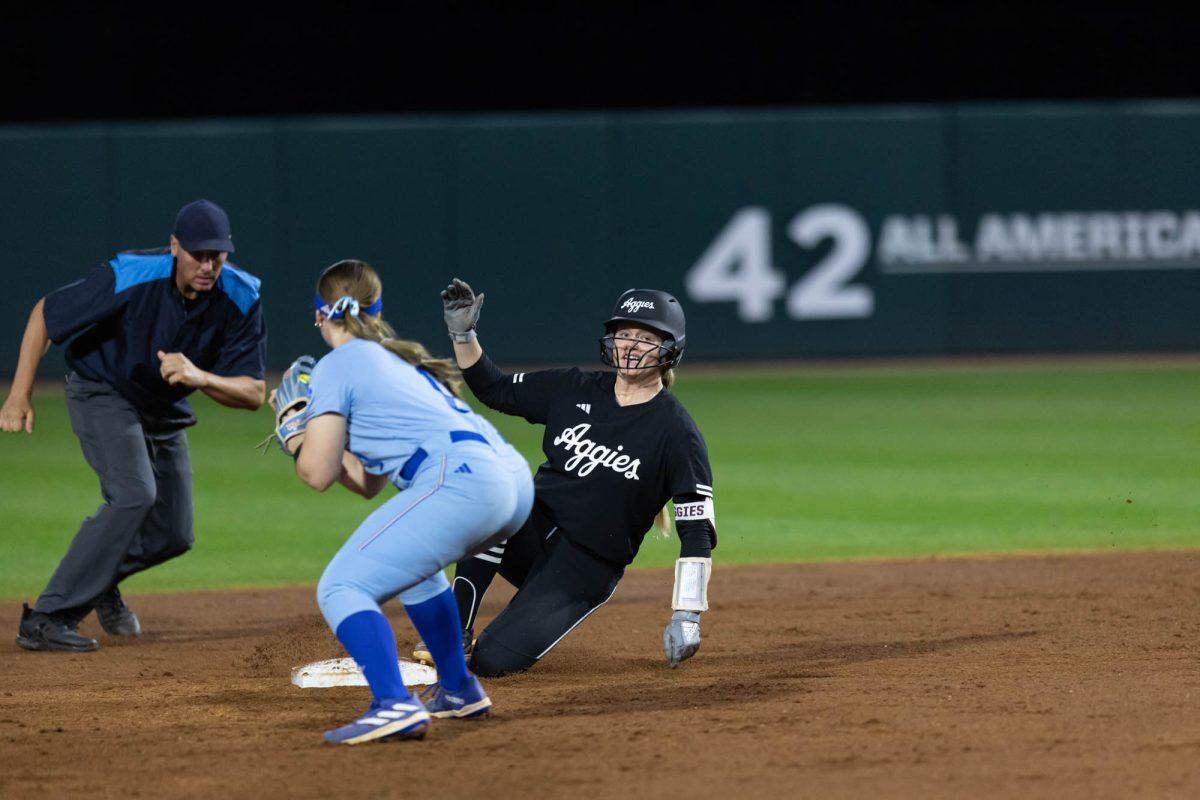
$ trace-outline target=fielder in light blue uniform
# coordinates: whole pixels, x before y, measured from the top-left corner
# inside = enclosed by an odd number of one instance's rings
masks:
[[[370,709],[354,722],[325,734],[328,741],[351,744],[390,738],[423,737],[431,717],[471,718],[486,714],[492,703],[465,664],[456,602],[442,569],[519,529],[527,516],[533,499],[528,466],[486,421],[476,415],[453,393],[457,386],[450,363],[433,359],[416,343],[397,340],[380,316],[382,286],[369,264],[344,260],[326,270],[318,285],[316,323],[332,350],[313,367],[302,436],[288,441],[296,456],[298,477],[320,491],[336,481],[369,498],[391,483],[402,490],[368,516],[331,560],[318,585],[318,603],[331,629],[362,669],[374,696]],[[397,595],[431,651],[440,679],[420,700],[411,696],[400,678],[393,632],[379,606]]]

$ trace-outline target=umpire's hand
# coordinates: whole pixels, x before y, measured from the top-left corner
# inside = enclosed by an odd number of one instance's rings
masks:
[[[181,385],[193,388],[203,388],[207,382],[207,373],[197,367],[182,353],[167,353],[163,351],[158,351],[157,355],[160,360],[160,373],[164,381],[170,385]]]
[[[23,430],[27,433],[32,433],[34,429],[35,414],[31,398],[13,394],[8,397],[0,411],[0,431],[7,432],[19,432]]]

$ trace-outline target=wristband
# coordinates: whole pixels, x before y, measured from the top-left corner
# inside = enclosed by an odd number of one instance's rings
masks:
[[[464,332],[449,331],[449,336],[452,341],[456,343],[468,343],[478,338],[474,328]]]
[[[703,612],[708,610],[707,587],[711,572],[712,558],[685,557],[677,560],[675,567],[675,579],[672,602],[672,608],[677,611]]]

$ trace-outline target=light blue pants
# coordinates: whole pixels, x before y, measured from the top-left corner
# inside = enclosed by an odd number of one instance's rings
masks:
[[[379,610],[379,605],[398,595],[405,606],[424,602],[450,588],[442,569],[453,564],[511,523],[518,503],[513,471],[487,444],[465,440],[427,458],[411,485],[370,514],[338,552],[323,573],[317,591],[319,605],[331,629],[336,631],[343,619],[364,610]]]
[[[483,551],[492,546],[501,544],[521,529],[531,513],[535,495],[535,489],[528,462],[514,449],[506,444],[500,447],[500,459],[511,474],[516,496],[514,511],[510,518],[486,540],[468,552],[468,555]]]

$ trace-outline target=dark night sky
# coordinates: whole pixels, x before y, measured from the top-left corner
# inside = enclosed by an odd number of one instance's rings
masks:
[[[176,4],[168,10],[65,10],[55,5],[0,12],[0,46],[5,62],[3,120],[125,119],[270,114],[450,112],[454,111],[892,103],[1011,99],[1194,97],[1200,95],[1196,53],[1196,18],[1144,3],[791,3],[733,2],[721,4],[450,3],[341,3],[336,14],[252,11],[249,4]]]

